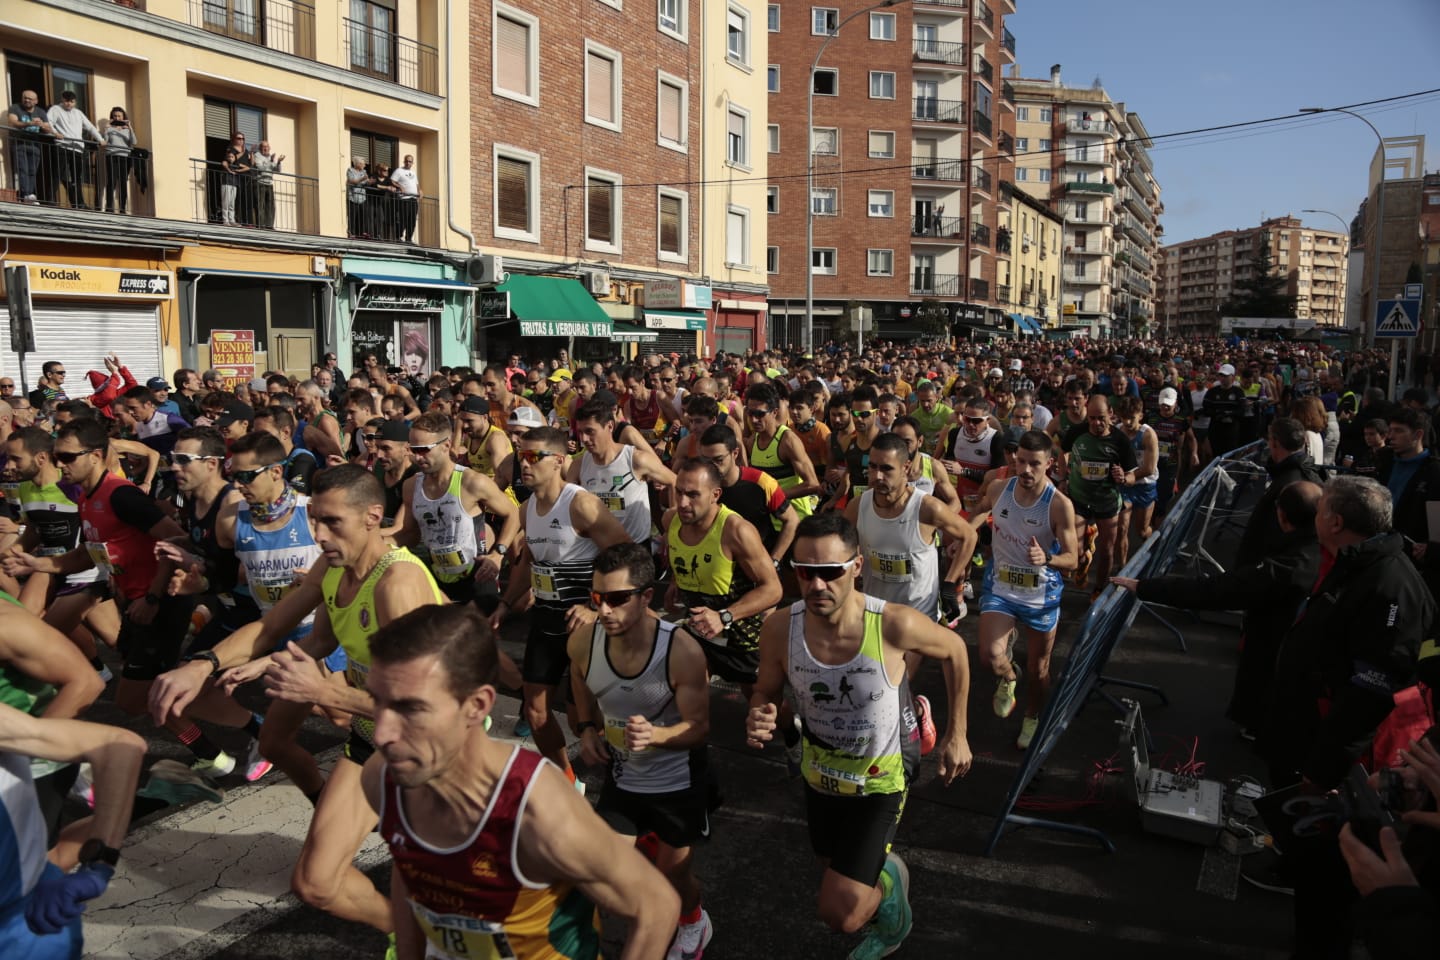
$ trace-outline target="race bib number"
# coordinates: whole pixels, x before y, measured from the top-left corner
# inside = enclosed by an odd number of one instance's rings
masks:
[[[846,796],[857,796],[863,794],[865,789],[865,775],[849,771],[845,771],[823,763],[812,751],[807,751],[808,755],[804,770],[805,778],[812,787],[824,793]]]
[[[1108,462],[1086,461],[1081,461],[1081,479],[1092,481],[1098,481],[1106,479],[1109,475],[1111,466]]]
[[[1158,458],[1162,460],[1168,460],[1172,454],[1173,446],[1172,442],[1158,441]]]
[[[368,690],[368,675],[369,669],[368,665],[359,663],[355,657],[351,656],[347,660],[345,672],[346,679],[352,687],[361,690]]]
[[[439,914],[410,899],[411,908],[427,940],[427,957],[436,957],[442,960],[514,960],[517,956],[510,944],[501,924],[456,914]]]
[[[446,547],[437,548],[431,552],[432,567],[436,573],[451,576],[465,573],[470,569],[470,565],[465,559],[461,551],[454,549],[454,544]]]
[[[888,582],[903,582],[911,579],[910,559],[908,555],[897,555],[877,553],[870,556],[869,565],[872,574],[880,580]]]
[[[257,601],[262,607],[268,609],[278,604],[285,594],[289,592],[293,584],[293,579],[289,578],[282,580],[264,580],[252,581],[251,586]]]
[[[622,763],[630,759],[630,754],[626,747],[625,729],[627,725],[627,718],[611,717],[606,716],[605,721],[605,739],[614,759]]]
[[[118,567],[107,543],[94,541],[85,541],[85,547],[86,551],[96,568],[108,574],[113,575],[121,572]]]
[[[600,498],[608,510],[613,514],[620,514],[624,513],[625,505],[623,498],[619,496],[609,495],[605,495]]]
[[[531,572],[532,590],[536,599],[552,601],[559,601],[561,597],[556,585],[554,568],[540,565],[533,565]]]
[[[1025,566],[1005,564],[998,564],[995,572],[996,582],[1024,592],[1038,591],[1042,585],[1040,568]]]

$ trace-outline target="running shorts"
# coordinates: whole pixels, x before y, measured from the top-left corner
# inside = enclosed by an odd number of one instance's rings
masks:
[[[867,886],[877,883],[898,827],[908,791],[860,796],[838,796],[822,793],[806,785],[805,790],[807,814],[812,848],[817,856],[829,861],[829,869]]]

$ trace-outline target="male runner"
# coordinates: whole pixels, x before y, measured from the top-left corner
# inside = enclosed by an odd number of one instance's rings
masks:
[[[622,525],[631,540],[636,543],[650,542],[652,528],[650,484],[672,487],[676,477],[651,449],[632,446],[616,441],[614,433],[614,407],[605,403],[591,400],[579,408],[573,416],[575,430],[583,450],[568,466],[565,478],[568,483],[577,484],[599,498]]]
[[[309,494],[309,482],[320,465],[315,454],[305,448],[296,446],[293,439],[297,425],[295,417],[291,411],[279,406],[271,406],[257,411],[251,422],[253,431],[263,431],[275,437],[282,444],[285,480],[298,494]]]
[[[748,390],[745,396],[747,422],[752,437],[748,457],[750,465],[763,471],[776,480],[800,518],[810,515],[816,507],[815,497],[822,489],[810,458],[800,437],[781,421],[780,395],[771,384],[761,384]]]
[[[730,426],[716,424],[706,430],[697,449],[699,458],[713,464],[721,474],[723,489],[720,503],[739,515],[756,529],[777,570],[791,545],[800,519],[792,501],[786,498],[783,491],[773,477],[756,467],[744,467],[740,461],[744,451]]]
[[[1134,449],[1130,441],[1112,425],[1108,399],[1097,394],[1087,401],[1086,423],[1073,426],[1061,437],[1061,446],[1069,461],[1068,495],[1073,504],[1078,533],[1083,534],[1089,524],[1097,530],[1094,550],[1083,549],[1076,570],[1077,586],[1087,586],[1091,570],[1096,572],[1094,600],[1109,582],[1116,553],[1116,536],[1120,532],[1119,516],[1122,506],[1121,487],[1132,483],[1137,465]]]
[[[542,427],[525,433],[518,455],[522,480],[533,492],[524,507],[522,527],[526,548],[518,559],[505,594],[490,620],[496,630],[508,612],[521,612],[533,600],[529,615],[529,635],[522,666],[525,717],[538,749],[574,781],[561,728],[551,712],[550,692],[561,680],[568,665],[566,643],[572,630],[594,622],[595,612],[588,608],[592,564],[600,548],[631,541],[628,533],[597,496],[565,480],[566,436],[556,428]]]
[[[595,624],[572,632],[568,648],[583,760],[606,767],[607,775],[595,811],[622,836],[636,837],[654,833],[659,840],[655,863],[681,896],[680,926],[668,958],[690,960],[701,957],[713,933],[708,914],[702,909],[700,883],[693,870],[692,844],[709,838],[709,778],[706,742],[709,726],[709,680],[706,659],[696,640],[677,625],[656,619],[648,613],[655,582],[655,566],[647,544],[621,544],[604,549],[596,558],[591,599],[599,613]]]
[[[988,565],[981,607],[979,648],[981,663],[998,678],[992,705],[997,716],[1008,717],[1016,705],[1015,688],[1019,677],[1008,650],[1008,639],[1018,625],[1026,641],[1027,705],[1016,747],[1028,749],[1050,686],[1049,665],[1059,619],[1063,581],[1062,572],[1074,569],[1079,555],[1076,523],[1071,502],[1048,478],[1054,444],[1044,432],[1030,430],[1020,437],[1014,459],[1015,477],[991,483],[972,523],[978,527],[989,520],[992,526],[992,563]]]
[[[365,765],[362,787],[393,856],[391,895],[398,960],[498,958],[521,960],[595,960],[600,949],[593,918],[596,906],[630,922],[624,960],[657,960],[673,936],[680,901],[668,883],[634,848],[607,827],[546,760],[530,750],[492,740],[483,729],[496,700],[497,647],[483,619],[469,604],[422,608],[381,630],[372,639],[376,753]]]
[[[17,492],[24,529],[16,543],[21,551],[39,556],[59,556],[77,547],[80,528],[78,507],[59,485],[60,472],[53,462],[54,439],[46,430],[27,426],[11,434],[5,444],[8,467],[20,481]],[[94,583],[99,573],[92,569],[64,578],[43,574],[32,574],[22,587],[19,597],[26,609],[37,615],[44,615],[57,588],[62,586],[77,587]]]
[[[939,777],[946,785],[969,771],[972,757],[965,733],[969,678],[965,645],[957,635],[903,605],[867,597],[853,586],[859,564],[857,530],[840,513],[828,512],[802,520],[791,562],[801,582],[803,599],[767,618],[760,639],[760,670],[746,721],[747,743],[758,749],[773,738],[784,684],[793,688],[803,728],[803,767],[811,844],[824,868],[818,899],[818,915],[833,930],[850,935],[874,920],[874,929],[850,955],[855,960],[869,960],[893,953],[912,928],[907,867],[890,849],[919,760],[917,743],[907,731],[904,714],[909,698],[904,656],[911,650],[944,663],[950,703],[949,723],[940,744]]]
[[[514,450],[502,426],[491,422],[492,404],[483,397],[471,396],[462,400],[456,422],[457,432],[451,444],[458,444],[460,435],[464,438],[463,449],[467,465],[492,480],[502,490],[510,489],[515,477],[515,465]]]
[[[384,507],[382,529],[384,534],[393,538],[400,530],[407,501],[405,494],[408,482],[419,471],[410,454],[410,431],[403,421],[386,420],[377,428],[376,461],[372,470],[384,489]]]
[[[303,901],[346,920],[366,923],[388,934],[394,925],[385,899],[351,861],[376,822],[359,784],[361,767],[373,751],[373,702],[366,688],[370,660],[369,639],[380,627],[421,606],[446,602],[424,565],[405,549],[391,546],[381,533],[385,494],[375,474],[348,463],[316,473],[308,511],[323,560],[258,622],[241,629],[210,650],[201,652],[156,683],[150,706],[158,721],[180,713],[205,686],[205,681],[230,667],[221,684],[229,689],[263,674],[270,697],[291,703],[316,705],[353,714],[350,739],[319,795],[315,814],[292,878],[292,886]],[[348,687],[329,682],[316,663],[340,646],[346,651]],[[309,636],[264,660],[281,640],[314,612],[314,626]]]
[[[479,379],[486,398],[490,403],[492,410],[498,414],[495,419],[504,422],[519,406],[529,406],[539,410],[538,406],[521,396],[511,392],[510,385],[504,366],[496,363],[486,367]]]
[[[920,423],[912,416],[901,416],[896,420],[891,432],[904,439],[908,455],[906,476],[909,483],[922,493],[934,496],[953,510],[960,511],[962,504],[947,471],[937,467],[934,458],[922,449],[925,445]]]
[[[944,436],[935,455],[950,476],[961,499],[964,512],[973,512],[981,497],[980,485],[986,472],[1004,464],[1003,436],[991,422],[991,407],[988,401],[977,397],[966,402],[961,411],[960,423]]]
[[[662,520],[676,597],[687,613],[686,630],[700,640],[712,673],[742,686],[746,693],[755,682],[758,663],[757,642],[764,617],[782,598],[782,588],[773,562],[754,527],[720,503],[724,485],[718,467],[704,460],[689,460],[678,465],[675,493],[676,505]]]
[[[1157,392],[1158,416],[1150,423],[1157,436],[1158,469],[1156,517],[1162,519],[1175,492],[1178,482],[1199,466],[1198,446],[1190,418],[1181,413],[1177,406],[1179,395],[1175,388],[1167,386]]]

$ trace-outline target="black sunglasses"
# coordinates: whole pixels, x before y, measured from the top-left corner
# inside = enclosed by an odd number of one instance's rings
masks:
[[[871,410],[862,411],[858,410],[852,412],[852,417],[859,419],[867,419],[875,415],[875,411]]]
[[[248,470],[231,470],[229,476],[234,482],[247,485],[253,483],[257,477],[265,473],[269,470],[281,464],[273,463],[268,465]]]
[[[986,417],[967,417],[963,418],[966,423],[977,425],[986,423],[989,419]]]
[[[617,608],[627,603],[634,597],[649,589],[650,584],[641,587],[625,590],[601,592],[591,590],[590,598],[593,605],[599,607],[602,603],[612,608]]]
[[[747,410],[747,415],[751,418],[761,418],[767,415],[771,412],[769,408],[763,409],[751,409]]]
[[[83,456],[96,451],[96,448],[88,448],[80,451],[70,452],[53,452],[53,458],[57,464],[64,465],[70,465]]]
[[[853,559],[842,564],[803,564],[791,560],[791,566],[800,581],[807,582],[817,578],[825,582],[834,582],[847,574],[852,568],[854,563]]]

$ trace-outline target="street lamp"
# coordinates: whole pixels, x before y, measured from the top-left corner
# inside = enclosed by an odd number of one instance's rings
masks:
[[[1338,214],[1332,211],[1319,209],[1308,209],[1302,209],[1302,213],[1312,213],[1329,215],[1342,224],[1342,233],[1348,237],[1350,230],[1350,226],[1348,222]],[[1342,312],[1345,305],[1341,305]],[[1345,325],[1342,319],[1342,327]]]
[[[814,298],[814,210],[813,203],[814,191],[815,155],[813,138],[814,118],[815,76],[819,62],[830,42],[838,36],[841,29],[853,19],[876,10],[895,6],[906,0],[885,0],[854,12],[839,22],[822,43],[814,59],[809,76],[809,87],[807,97],[807,194],[806,201],[807,257],[806,309],[803,344],[805,354],[813,354],[814,346],[813,302]],[[857,328],[857,340],[860,332]]]

